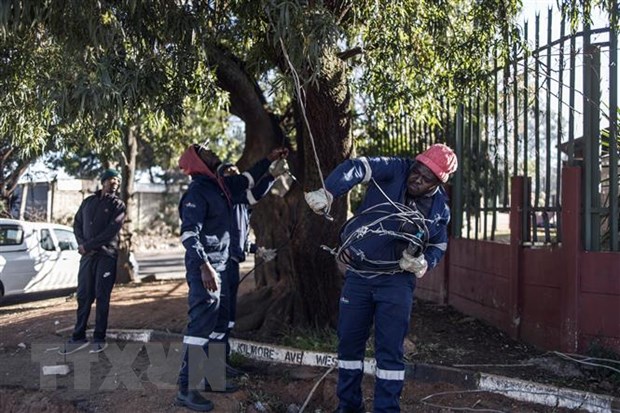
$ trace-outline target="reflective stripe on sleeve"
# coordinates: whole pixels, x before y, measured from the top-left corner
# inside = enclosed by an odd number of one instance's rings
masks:
[[[247,192],[247,198],[250,205],[254,205],[257,204],[258,200],[256,200],[252,193],[252,191],[248,189],[246,192]]]
[[[364,177],[362,181],[362,183],[368,183],[372,177],[372,171],[369,163],[367,158],[365,157],[360,157],[359,160],[361,161],[365,168],[365,172]]]
[[[380,379],[387,380],[396,380],[403,381],[404,379],[404,370],[386,370],[377,368],[376,371],[376,377]]]
[[[245,173],[244,171],[242,175],[246,177],[248,180],[248,188],[250,188],[250,189],[254,187],[255,183],[254,179],[250,173],[246,171]]]
[[[431,245],[441,250],[442,251],[446,251],[447,249],[447,243],[439,243],[437,244],[433,244]]]
[[[184,336],[183,339],[183,344],[202,346],[206,345],[209,341],[208,339],[202,337],[190,336]]]
[[[186,231],[181,234],[181,242],[183,242],[188,239],[192,237],[194,237],[198,235],[196,232],[192,231]]]
[[[363,361],[357,360],[339,360],[338,362],[338,366],[340,369],[353,370],[362,370],[363,368]]]

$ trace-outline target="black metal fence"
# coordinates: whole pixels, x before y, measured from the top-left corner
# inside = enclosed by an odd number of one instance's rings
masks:
[[[510,209],[510,176],[528,176],[530,204],[524,210],[523,241],[527,246],[561,243],[561,171],[564,166],[581,166],[583,171],[583,223],[584,245],[587,250],[619,250],[619,208],[617,108],[617,33],[613,26],[594,29],[586,26],[580,31],[568,34],[568,25],[564,20],[553,22],[553,13],[549,11],[543,36],[539,16],[535,18],[532,45],[526,50],[515,49],[508,65],[496,64],[495,74],[484,90],[473,91],[467,101],[455,105],[445,104],[441,125],[432,127],[403,114],[396,118],[382,120],[384,128],[377,122],[372,123],[369,135],[374,137],[364,150],[365,154],[410,156],[435,142],[446,142],[457,151],[461,167],[452,179],[453,217],[453,236],[498,241],[509,240],[508,213]],[[528,38],[530,27],[527,23],[523,26],[524,37]],[[554,38],[554,30],[560,33]]]

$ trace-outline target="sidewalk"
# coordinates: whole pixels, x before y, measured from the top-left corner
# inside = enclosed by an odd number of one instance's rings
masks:
[[[620,394],[620,374],[612,369],[620,369],[620,358],[615,354],[615,362],[599,362],[591,360],[586,364],[569,360],[573,356],[543,351],[527,344],[512,340],[507,334],[472,317],[465,316],[450,307],[417,300],[414,306],[409,336],[405,344],[405,352],[408,362],[429,364],[504,376],[601,394],[616,395]],[[149,267],[153,272],[158,271],[155,279],[177,278],[183,280],[182,252],[164,253],[160,252],[141,256],[151,259],[150,263],[163,263],[170,258],[168,254],[177,254],[178,265],[177,272],[162,272],[162,266]],[[239,294],[243,295],[254,288],[253,272],[241,284]],[[254,267],[253,255],[250,255],[246,261],[242,263],[240,273],[242,277]],[[614,355],[605,353],[603,349],[593,348],[589,355],[596,358],[613,359]],[[127,328],[140,327],[136,325],[126,325]]]
[[[468,405],[504,411],[535,412],[565,412],[567,408],[548,408],[502,398],[496,392],[513,393],[520,388],[519,394],[557,397],[559,391],[566,400],[576,399],[578,403],[598,400],[608,404],[597,411],[613,411],[619,408],[603,396],[619,395],[617,378],[598,368],[564,360],[556,354],[548,353],[514,341],[497,330],[451,309],[418,301],[413,317],[410,337],[406,344],[409,372],[403,399],[403,411],[430,412],[442,411],[427,406],[422,398],[433,396],[434,403],[456,406],[466,401]],[[5,388],[22,389],[28,392],[35,391],[40,375],[40,366],[32,361],[29,352],[33,345],[48,343],[50,347],[62,344],[68,337],[75,319],[75,299],[62,296],[34,302],[17,303],[0,308],[0,378]],[[116,287],[113,291],[110,318],[110,351],[124,347],[127,339],[150,342],[180,341],[179,337],[187,323],[187,286],[185,280],[170,280]],[[244,383],[243,403],[254,400],[256,394],[297,402],[308,394],[317,378],[325,373],[325,368],[276,364],[272,369],[261,362],[252,372],[252,379]],[[143,393],[111,392],[100,391],[96,386],[85,392],[60,390],[54,395],[73,400],[96,400],[93,406],[109,412],[130,400],[136,401],[132,406],[135,412],[159,411],[156,406],[173,398],[173,391],[161,392],[152,400],[153,391],[146,389]],[[333,406],[336,373],[332,372],[323,384],[315,405]],[[93,383],[100,383],[105,379],[110,366],[105,361],[111,357],[104,354],[93,366]],[[134,338],[123,336],[115,343],[113,332],[124,329],[153,330],[158,334],[139,331]],[[364,378],[366,398],[372,398],[373,376]],[[302,368],[314,369],[302,382],[292,378]],[[71,374],[57,382],[71,387],[75,377]],[[142,351],[138,360],[148,367],[148,360]],[[334,358],[321,355],[319,359],[326,363]],[[278,347],[277,343],[260,343],[261,346]],[[446,391],[452,392],[453,396],[435,396]],[[586,395],[566,389],[599,394]],[[147,406],[139,404],[152,399]],[[263,351],[256,354],[276,354]],[[335,349],[325,350],[332,354]],[[239,403],[231,398],[230,403]]]

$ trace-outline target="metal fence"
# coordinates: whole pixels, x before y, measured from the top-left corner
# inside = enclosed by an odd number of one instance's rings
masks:
[[[528,180],[526,199],[531,199],[524,211],[523,243],[530,246],[561,243],[561,171],[564,166],[580,166],[583,171],[583,223],[584,245],[587,250],[619,250],[619,210],[617,110],[617,33],[613,27],[592,29],[586,25],[580,32],[568,33],[568,24],[563,20],[555,23],[550,10],[543,30],[540,15],[535,18],[531,46],[523,51],[514,46],[511,61],[504,66],[496,62],[494,75],[484,90],[473,91],[467,101],[452,105],[446,102],[439,126],[431,127],[403,114],[396,118],[383,120],[385,127],[372,121],[369,134],[373,139],[363,152],[370,155],[397,155],[410,156],[435,142],[446,142],[455,149],[460,161],[460,168],[452,179],[453,219],[453,236],[502,242],[509,240],[508,213],[510,209],[510,176],[527,176]],[[530,24],[523,25],[523,37],[529,38]]]

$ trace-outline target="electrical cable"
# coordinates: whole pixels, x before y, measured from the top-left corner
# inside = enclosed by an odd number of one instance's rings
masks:
[[[306,109],[304,101],[305,97],[305,92],[299,78],[299,76],[294,66],[291,61],[284,43],[282,36],[278,36],[279,41],[283,54],[285,60],[291,72],[295,89],[295,93],[297,96],[303,120],[308,132],[318,173],[323,190],[327,193],[323,175],[321,169],[320,162],[313,135],[308,118],[307,119]],[[328,220],[333,221],[333,217],[329,213],[329,206],[327,206],[323,212],[323,216]],[[268,20],[276,33],[277,31],[276,27],[273,22],[269,13],[267,13]]]
[[[365,278],[373,278],[378,276],[399,273],[403,271],[399,264],[402,253],[405,249],[412,255],[416,256],[422,253],[428,247],[429,233],[427,223],[428,219],[416,208],[391,200],[374,179],[371,180],[388,202],[375,205],[357,213],[344,224],[340,232],[340,245],[334,249],[324,245],[320,246],[332,254],[350,270]],[[391,244],[389,248],[394,254],[392,259],[374,259],[368,256],[368,247],[364,245],[370,237],[375,239],[374,245]],[[385,252],[387,248],[379,248]]]
[[[319,379],[314,385],[306,399],[300,409],[298,413],[303,413],[309,402],[314,393],[318,387],[318,385],[322,382],[324,378],[330,374],[335,368],[337,366],[331,366]]]
[[[521,393],[526,394],[552,396],[557,398],[571,401],[580,404],[576,409],[580,409],[584,406],[590,406],[598,408],[603,408],[600,404],[596,403],[585,398],[579,398],[564,394],[560,394],[555,392],[543,391],[533,391],[516,388],[505,388],[492,391],[485,389],[460,390],[452,391],[448,391],[431,394],[420,399],[420,403],[433,407],[443,409],[447,409],[451,411],[464,411],[487,412],[507,413],[503,411],[491,409],[479,409],[463,407],[456,407],[437,404],[428,402],[429,399],[439,396],[460,394],[479,393],[505,394],[510,393]],[[612,407],[610,411],[613,412],[620,412],[620,409],[614,408]]]
[[[554,351],[553,353],[560,357],[580,364],[596,367],[608,369],[613,371],[616,373],[620,373],[620,369],[615,368],[607,365],[596,363],[592,363],[587,360],[602,360],[604,359],[599,359],[587,357],[581,360],[575,357],[571,357],[571,356],[567,354]],[[616,363],[620,363],[618,361],[610,360],[604,360],[609,361]]]

